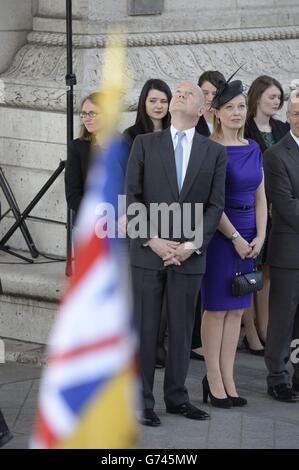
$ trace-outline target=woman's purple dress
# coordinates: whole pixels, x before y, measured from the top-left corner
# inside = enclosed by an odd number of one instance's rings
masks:
[[[226,178],[225,213],[234,226],[249,243],[256,235],[255,205],[255,192],[262,180],[262,156],[259,146],[255,141],[248,139],[248,145],[227,147],[227,171]],[[240,297],[231,296],[231,282],[236,272],[238,258],[240,261],[241,273],[251,272],[253,268],[253,259],[241,260],[238,255],[231,240],[230,240],[217,230],[210,243],[207,250],[207,261],[206,272],[203,278],[201,291],[203,310],[221,311],[248,308],[251,304],[251,294]],[[252,206],[246,210],[240,210],[244,206]]]

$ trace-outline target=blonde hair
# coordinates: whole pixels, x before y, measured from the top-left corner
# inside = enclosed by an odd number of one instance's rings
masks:
[[[213,123],[213,131],[209,137],[212,140],[220,143],[224,136],[223,135],[222,127],[220,119],[221,118],[217,118],[217,117],[214,110]],[[244,134],[245,122],[244,125],[238,130],[237,137],[240,140],[244,139]],[[242,96],[244,96],[246,105],[247,107],[247,99],[246,95],[242,92]],[[226,102],[223,106],[227,104]]]

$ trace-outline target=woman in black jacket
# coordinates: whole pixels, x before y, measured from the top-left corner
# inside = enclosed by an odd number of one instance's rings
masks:
[[[74,227],[72,232],[75,232],[77,215],[84,195],[88,172],[93,156],[101,152],[102,143],[101,140],[101,133],[103,126],[100,105],[102,94],[101,92],[94,92],[83,99],[80,112],[81,126],[79,137],[70,142],[67,162],[65,172],[65,188],[66,198],[68,206],[73,212]],[[122,150],[115,154],[111,154],[109,158],[109,171],[115,182],[115,187],[119,188],[120,194],[124,194],[124,187],[126,167],[130,150],[129,145],[126,139],[121,139],[122,145],[118,148]],[[116,213],[118,211],[117,202],[114,200]],[[126,249],[125,242],[123,245]]]
[[[84,192],[86,179],[92,152],[97,147],[96,134],[100,129],[101,125],[101,119],[98,107],[100,92],[94,92],[84,98],[81,104],[80,112],[81,126],[79,137],[70,142],[68,158],[66,163],[65,176],[65,190],[68,207],[73,210],[75,217],[76,217]]]
[[[256,141],[260,146],[262,152],[276,143],[289,131],[289,125],[273,117],[282,108],[284,100],[284,93],[281,85],[276,79],[266,75],[262,75],[255,79],[248,90],[248,107],[247,122],[245,128],[245,138],[250,138]],[[264,287],[254,298],[256,318],[256,326],[254,320],[254,313],[253,309],[248,309],[243,316],[245,331],[244,343],[251,353],[258,355],[264,355],[263,343],[265,345],[268,320],[268,301],[270,285],[269,273],[269,269],[266,263],[267,243],[267,235],[265,242],[257,261],[258,268],[263,271],[264,277]],[[269,233],[271,222],[268,216],[267,233]]]
[[[134,125],[126,129],[123,134],[126,136],[132,146],[134,140],[137,135],[158,131],[165,129],[170,126],[170,115],[168,111],[170,101],[172,97],[171,91],[168,85],[163,80],[157,79],[148,79],[144,85],[141,91],[138,102],[136,118]]]
[[[213,124],[214,112],[212,108],[211,109],[211,104],[216,94],[218,86],[221,82],[225,82],[224,75],[220,72],[216,70],[209,70],[201,74],[198,80],[198,85],[203,92],[205,99],[205,110],[204,114],[200,117],[198,123],[196,127],[197,132],[207,137],[213,132]]]

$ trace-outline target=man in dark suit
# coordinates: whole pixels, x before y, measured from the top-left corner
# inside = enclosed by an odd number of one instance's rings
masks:
[[[164,382],[164,398],[167,412],[179,414],[191,419],[205,420],[210,416],[191,404],[185,384],[189,363],[192,333],[196,301],[205,267],[205,250],[218,225],[224,206],[224,198],[226,163],[225,148],[198,134],[195,128],[204,106],[204,97],[199,87],[191,82],[184,82],[177,87],[170,104],[171,127],[163,131],[139,136],[135,139],[128,163],[127,176],[128,232],[131,239],[130,245],[135,317],[140,336],[140,362],[144,412],[140,421],[145,425],[158,426],[161,422],[153,410],[155,402],[153,392],[156,347],[164,292],[167,298],[168,324],[168,352]],[[131,227],[133,211],[130,216],[130,208],[136,202],[146,207],[142,221],[147,227],[146,234],[133,237]],[[151,219],[151,208],[154,203],[159,204],[163,203],[169,208],[174,202],[181,211],[178,224],[176,216],[163,215],[158,222]],[[182,223],[186,203],[191,209],[191,231],[175,233]],[[196,203],[202,203],[203,211],[202,220],[196,211]],[[202,243],[198,243],[198,236],[191,236],[191,232],[198,234],[203,226]],[[162,233],[165,225],[169,227],[169,236]]]
[[[280,401],[294,402],[299,400],[299,364],[294,363],[293,386],[292,386],[287,366],[290,356],[290,349],[292,338],[299,338],[299,96],[292,95],[288,104],[287,118],[290,125],[290,131],[279,142],[264,153],[264,167],[267,196],[272,204],[272,226],[270,234],[268,252],[268,262],[270,266],[270,278],[271,284],[269,300],[269,320],[265,353],[265,360],[269,373],[267,378],[268,388],[268,394]]]

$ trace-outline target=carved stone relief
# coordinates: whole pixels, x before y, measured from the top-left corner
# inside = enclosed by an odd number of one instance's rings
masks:
[[[291,79],[299,78],[299,49],[298,40],[287,39],[283,41],[270,40],[266,41],[234,42],[219,44],[199,44],[147,47],[129,47],[127,58],[127,74],[131,81],[132,87],[126,98],[126,108],[130,110],[135,109],[138,95],[143,84],[149,77],[159,77],[166,81],[172,88],[178,81],[188,78],[194,80],[206,69],[220,69],[227,77],[243,63],[243,66],[238,75],[248,86],[257,75],[265,73],[279,78],[286,87]],[[66,54],[65,47],[28,44],[18,52],[9,70],[0,77],[4,82],[4,87],[2,101],[9,105],[60,110],[65,108],[65,74]],[[104,48],[74,48],[73,68],[76,74],[78,85],[74,88],[79,102],[82,95],[96,88],[99,82],[99,74],[103,58]]]

